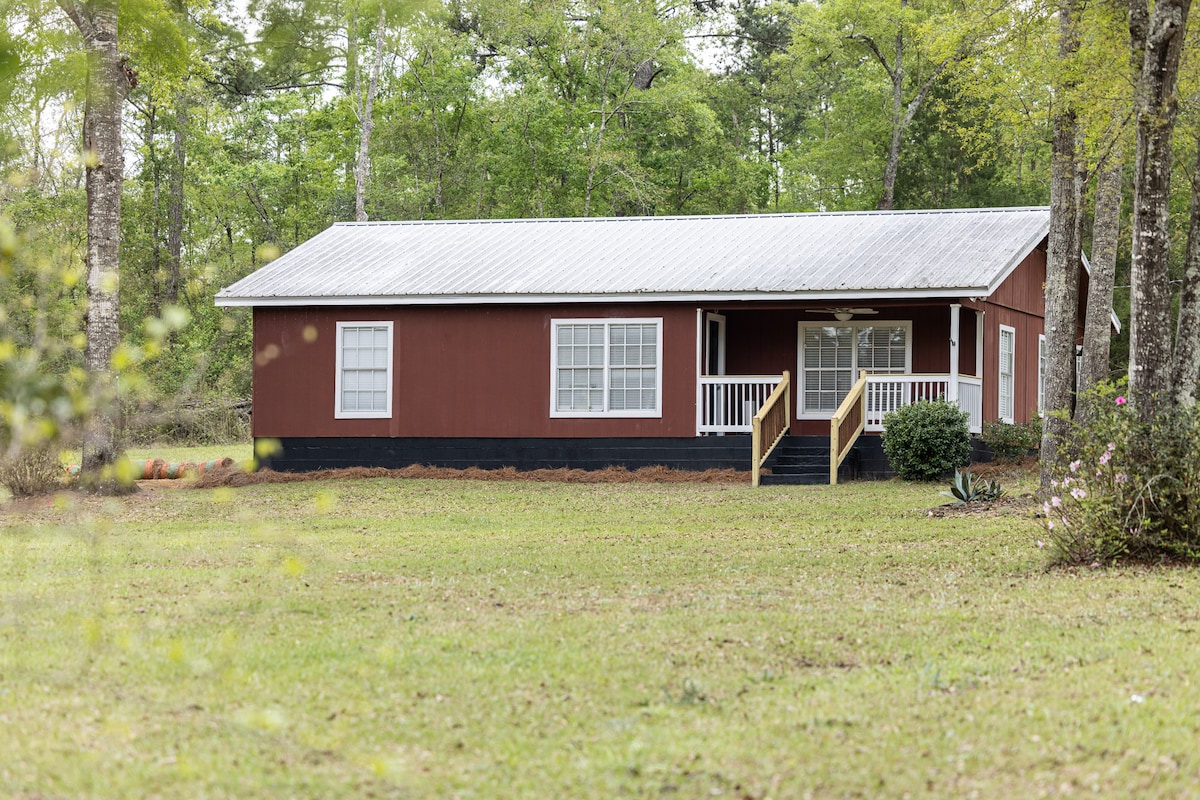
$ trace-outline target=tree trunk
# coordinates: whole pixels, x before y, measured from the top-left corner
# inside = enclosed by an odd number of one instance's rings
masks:
[[[1153,419],[1157,402],[1168,403],[1172,364],[1169,267],[1170,248],[1169,225],[1169,193],[1172,170],[1171,145],[1178,105],[1177,88],[1178,67],[1184,41],[1190,0],[1158,0],[1154,6],[1147,29],[1141,72],[1136,89],[1137,147],[1134,181],[1130,350],[1130,394],[1141,419]]]
[[[1091,266],[1085,321],[1083,357],[1080,378],[1080,388],[1086,389],[1108,378],[1111,337],[1111,313],[1122,201],[1123,163],[1115,147],[1109,161],[1099,176],[1096,193]],[[1086,416],[1085,408],[1080,407],[1081,416]]]
[[[1071,95],[1073,85],[1056,86],[1052,149],[1051,224],[1049,235],[1045,297],[1046,312],[1044,392],[1045,417],[1041,454],[1041,478],[1043,490],[1047,488],[1051,479],[1062,471],[1067,433],[1072,412],[1080,259],[1080,247],[1077,238],[1079,209],[1076,148],[1077,122]],[[1060,35],[1058,56],[1061,68],[1066,68],[1078,48],[1078,0],[1061,0],[1059,8]]]
[[[188,123],[188,111],[185,97],[181,95],[176,97],[177,108],[173,144],[173,161],[168,192],[168,266],[163,295],[164,303],[178,303],[182,276],[181,260],[184,204],[184,176],[186,161],[185,136]]]
[[[121,192],[125,173],[121,139],[122,101],[137,80],[119,56],[117,47],[118,25],[118,3],[114,0],[58,0],[60,5],[81,32],[88,63],[84,118],[83,147],[86,166],[87,230],[87,297],[85,366],[93,382],[94,406],[83,434],[82,478],[97,489],[116,490],[111,468],[119,449],[117,437],[117,387],[111,359],[118,343],[118,292]]]
[[[1198,385],[1200,381],[1200,139],[1197,143],[1197,171],[1193,171],[1190,225],[1184,265],[1183,285],[1181,290],[1179,318],[1173,360],[1172,377],[1175,403],[1180,406],[1193,406],[1196,402]]]
[[[891,127],[891,138],[886,159],[881,198],[878,205],[878,210],[892,210],[894,205],[894,190],[902,141],[903,89],[903,29],[899,22],[895,42],[895,56],[890,73],[892,84]],[[901,9],[908,5],[906,0],[902,0]]]
[[[355,219],[360,222],[367,221],[368,217],[365,208],[365,197],[371,169],[369,147],[374,125],[373,118],[373,110],[382,70],[384,38],[385,10],[381,6],[377,24],[374,59],[365,100],[356,99],[361,105],[360,113],[361,133],[357,164],[354,171],[356,196],[355,203]]]

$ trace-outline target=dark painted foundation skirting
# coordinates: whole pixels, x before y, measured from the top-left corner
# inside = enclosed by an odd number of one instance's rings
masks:
[[[476,467],[487,469],[510,467],[522,470],[568,468],[594,470],[620,465],[632,469],[655,465],[684,470],[730,469],[750,470],[751,443],[748,434],[689,438],[393,438],[371,437],[343,438],[279,438],[282,451],[262,461],[260,466],[290,473],[352,467],[400,468],[413,465],[459,468]],[[839,480],[891,478],[896,474],[884,453],[880,436],[863,436],[858,440],[839,471]],[[788,436],[765,466],[770,469],[785,445],[828,449],[828,437]],[[972,462],[992,460],[990,450],[973,438]]]
[[[567,468],[597,470],[612,466],[623,466],[633,469],[657,465],[686,470],[697,470],[733,468],[748,471],[750,467],[751,443],[748,434],[689,438],[602,438],[572,439],[550,438],[388,438],[375,437],[339,438],[278,438],[282,451],[262,461],[261,466],[280,471],[297,472],[354,467],[402,468],[413,464],[456,468],[477,467],[488,469],[511,467],[521,470]]]

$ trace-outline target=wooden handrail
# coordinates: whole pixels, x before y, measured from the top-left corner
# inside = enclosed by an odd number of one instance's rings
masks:
[[[763,464],[790,427],[791,402],[790,397],[790,372],[784,371],[780,382],[752,419],[752,486],[756,487],[760,485],[760,472]],[[764,441],[770,442],[764,449]]]
[[[867,370],[861,370],[859,378],[849,392],[831,419],[830,424],[830,485],[836,485],[838,469],[864,429],[866,416],[865,411],[865,400],[867,380]]]

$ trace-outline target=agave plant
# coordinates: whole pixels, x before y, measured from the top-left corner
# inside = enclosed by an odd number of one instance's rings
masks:
[[[979,479],[968,470],[956,471],[949,491],[943,491],[942,494],[955,500],[954,506],[974,502],[986,502],[996,500],[1004,494],[1004,490],[997,481]]]

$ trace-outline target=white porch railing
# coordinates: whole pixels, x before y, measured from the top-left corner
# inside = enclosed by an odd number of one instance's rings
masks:
[[[780,382],[781,376],[700,376],[697,433],[751,433],[754,416]],[[867,375],[865,431],[883,431],[883,417],[887,413],[909,403],[946,397],[949,393],[950,375]],[[976,377],[960,375],[957,380],[959,407],[967,413],[969,430],[974,434],[982,431],[982,381]]]
[[[699,376],[700,403],[697,428],[699,433],[751,433],[754,416],[781,381],[781,375],[768,376]]]
[[[883,417],[889,412],[913,402],[947,397],[949,393],[950,375],[869,375],[867,381],[865,429],[869,431],[883,431]],[[982,431],[982,382],[979,378],[959,375],[957,379],[959,407],[968,414],[968,427],[973,434]]]

